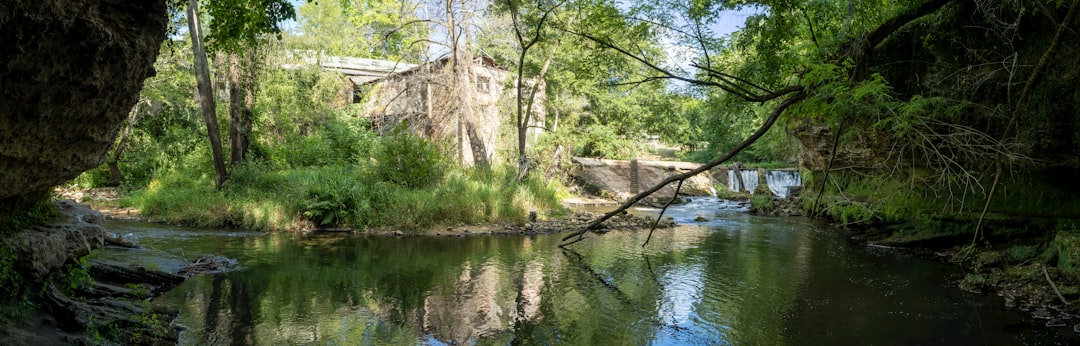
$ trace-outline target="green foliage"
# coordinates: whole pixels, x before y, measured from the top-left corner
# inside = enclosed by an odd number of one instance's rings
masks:
[[[85,257],[70,261],[65,264],[65,272],[63,280],[59,287],[68,295],[71,295],[78,290],[90,288],[89,287],[92,281],[89,272],[90,266]]]
[[[322,129],[318,135],[305,136],[298,139],[287,140],[285,145],[274,146],[269,154],[271,162],[277,165],[294,168],[330,165],[344,165],[356,163],[362,157],[367,156],[377,142],[375,135],[366,129],[366,121],[353,118],[344,118],[325,122],[321,125]]]
[[[429,28],[419,21],[417,8],[423,4],[413,1],[365,0],[332,1],[309,2],[299,7],[300,23],[304,35],[292,38],[303,46],[326,52],[331,55],[391,60],[392,61],[415,62],[421,61],[425,55],[427,45],[423,43],[428,37]]]
[[[750,197],[751,208],[763,212],[767,212],[771,211],[775,209],[775,205],[772,200],[770,196],[762,194],[755,194]]]
[[[440,183],[445,176],[447,166],[436,145],[408,131],[407,126],[403,123],[390,134],[383,137],[373,155],[375,175],[381,180],[408,188],[420,188],[435,184]]]
[[[13,249],[5,244],[0,244],[0,303],[5,303],[14,300],[23,294],[22,287],[22,277],[15,267],[15,264],[18,258]]]
[[[961,286],[972,290],[977,291],[984,287],[986,283],[986,278],[979,274],[971,273],[967,273],[960,284]]]
[[[56,205],[52,202],[50,192],[41,192],[27,195],[0,200],[0,236],[6,237],[16,232],[34,225],[42,224],[59,215]]]
[[[531,178],[518,183],[513,170],[498,168],[490,170],[451,170],[443,183],[417,189],[379,180],[372,170],[358,166],[327,166],[280,170],[254,165],[238,170],[223,191],[215,191],[206,184],[212,177],[204,174],[195,180],[171,175],[134,194],[128,201],[150,216],[170,222],[205,227],[225,227],[236,226],[258,230],[287,230],[305,227],[305,221],[316,227],[346,227],[358,229],[391,228],[416,231],[439,225],[474,224],[484,222],[518,222],[525,219],[529,210],[560,210],[557,192],[564,188],[541,178]]]
[[[106,186],[111,182],[111,174],[107,165],[102,163],[102,165],[90,170],[84,172],[67,184],[74,186],[77,186],[81,188],[94,188]]]
[[[1017,245],[1009,248],[1007,252],[1010,260],[1014,263],[1024,262],[1038,256],[1040,247],[1036,245]]]
[[[209,30],[207,40],[213,49],[236,52],[248,47],[254,47],[259,39],[263,39],[267,35],[274,35],[281,40],[281,24],[296,17],[295,10],[290,2],[283,0],[219,0],[206,2],[202,5],[212,19],[207,26]]]
[[[361,199],[366,196],[370,198],[378,196],[359,184],[358,177],[355,171],[338,166],[320,168],[313,174],[309,176],[308,191],[310,198],[303,202],[301,206],[303,217],[319,226],[347,225],[353,223],[354,215],[350,212],[360,205]]]
[[[1057,267],[1062,274],[1074,281],[1080,280],[1080,230],[1073,228],[1060,230],[1055,232],[1045,251],[1040,255],[1043,263],[1051,264]]]
[[[59,213],[48,192],[0,200],[0,238],[5,239],[12,237],[15,233],[33,226],[43,224],[57,217]],[[15,318],[27,311],[29,307],[26,299],[26,287],[22,275],[16,267],[19,257],[15,250],[4,242],[0,241],[0,322],[8,318]]]
[[[605,125],[590,125],[582,131],[580,145],[582,146],[577,150],[578,155],[601,158],[620,160],[626,160],[634,158],[640,150],[640,140],[628,138],[625,136],[617,134],[613,128]]]

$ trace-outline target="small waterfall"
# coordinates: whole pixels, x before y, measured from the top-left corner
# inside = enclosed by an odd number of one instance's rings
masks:
[[[709,188],[710,193],[712,197],[717,197],[717,191],[714,187],[710,185]]]
[[[739,173],[745,186],[740,189],[739,186],[739,182],[735,175],[735,170],[729,170],[728,185],[730,191],[748,191],[752,194],[759,184],[757,170],[739,170]]]
[[[782,199],[788,196],[790,188],[796,186],[801,186],[801,177],[798,171],[792,170],[771,170],[766,172],[766,181],[767,185],[774,195]]]

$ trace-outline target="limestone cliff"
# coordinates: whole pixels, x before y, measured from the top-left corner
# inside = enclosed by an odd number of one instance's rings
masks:
[[[0,3],[0,200],[46,190],[100,164],[103,160],[129,110],[136,101],[144,80],[154,74],[153,65],[166,32],[167,21],[165,0],[128,1],[114,0],[65,1],[61,0],[5,0]]]

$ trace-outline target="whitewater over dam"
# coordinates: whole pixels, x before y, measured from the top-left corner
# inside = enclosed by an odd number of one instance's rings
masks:
[[[790,195],[791,188],[802,186],[801,176],[798,170],[786,170],[765,170],[763,175],[766,185],[773,194],[777,197],[783,199]],[[756,169],[747,169],[739,170],[729,169],[727,183],[728,188],[733,191],[746,191],[752,194],[756,192],[762,174]]]
[[[623,201],[661,182],[668,177],[698,168],[700,164],[688,162],[632,160],[628,161],[574,157],[577,166],[575,177],[579,182],[591,189],[594,194],[611,198],[619,201]],[[754,194],[759,184],[764,183],[775,196],[782,199],[790,195],[792,187],[800,187],[802,183],[799,171],[792,169],[769,170],[759,169],[730,169],[726,167],[718,167],[686,180],[677,193],[683,195],[716,195],[714,186],[723,185],[732,191],[746,191]],[[659,202],[669,200],[675,192],[676,184],[670,184],[649,197],[646,202]]]

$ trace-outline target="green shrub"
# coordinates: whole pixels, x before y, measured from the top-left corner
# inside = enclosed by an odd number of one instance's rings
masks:
[[[76,185],[81,188],[93,188],[106,186],[111,183],[111,173],[107,164],[102,164],[102,165],[82,173],[77,177],[68,183],[68,185]]]
[[[473,224],[488,222],[523,222],[530,210],[547,211],[554,215],[560,212],[560,193],[566,189],[557,183],[540,177],[532,177],[518,183],[513,167],[486,169],[451,169],[441,183],[415,188],[380,180],[374,173],[378,168],[367,169],[359,166],[325,166],[280,170],[256,164],[238,168],[222,191],[214,191],[210,175],[193,178],[171,174],[156,180],[145,189],[135,192],[129,201],[145,213],[166,221],[206,227],[239,226],[256,230],[279,230],[294,229],[305,221],[316,227],[385,228],[420,230],[439,225]]]
[[[41,192],[19,197],[14,197],[6,199],[0,199],[0,236],[5,237],[13,233],[34,225],[42,224],[55,217],[59,214],[55,204],[53,203],[49,192]]]
[[[22,294],[22,277],[15,268],[15,262],[18,260],[17,255],[9,246],[0,244],[0,302],[10,301],[15,299]]]
[[[336,166],[315,170],[307,188],[307,199],[302,203],[303,217],[320,226],[341,225],[352,223],[351,211],[355,209],[361,203],[357,203],[366,195],[363,187],[358,184],[358,178],[353,170],[344,167]]]
[[[375,151],[374,159],[376,163],[374,167],[378,179],[408,188],[422,188],[443,180],[448,165],[444,161],[436,145],[419,136],[408,132],[404,123],[390,134],[383,137]]]
[[[1043,262],[1056,266],[1063,275],[1075,281],[1080,279],[1080,273],[1077,268],[1080,264],[1080,236],[1079,231],[1071,230],[1058,230],[1042,255]]]
[[[1021,246],[1013,246],[1008,249],[1008,254],[1009,258],[1013,263],[1017,263],[1025,261],[1035,257],[1039,254],[1039,246],[1035,245],[1025,246]]]
[[[59,212],[49,193],[43,192],[20,197],[11,198],[4,200],[0,200],[0,237],[7,238],[19,231],[37,225],[45,223],[57,216]],[[12,248],[0,242],[0,305],[17,300],[23,293],[23,282],[22,277],[15,266],[18,260],[18,256]]]
[[[626,160],[634,158],[640,150],[640,142],[638,141],[625,138],[616,133],[614,129],[608,126],[602,125],[591,125],[584,130],[581,134],[582,138],[580,144],[579,155],[591,157],[619,160]]]
[[[766,212],[772,211],[775,207],[772,200],[770,196],[763,194],[753,194],[750,198],[751,207],[755,210]]]
[[[88,288],[92,282],[89,272],[90,265],[85,258],[79,258],[79,259],[71,261],[65,265],[66,270],[64,276],[61,289],[68,295],[72,295],[76,290]]]

